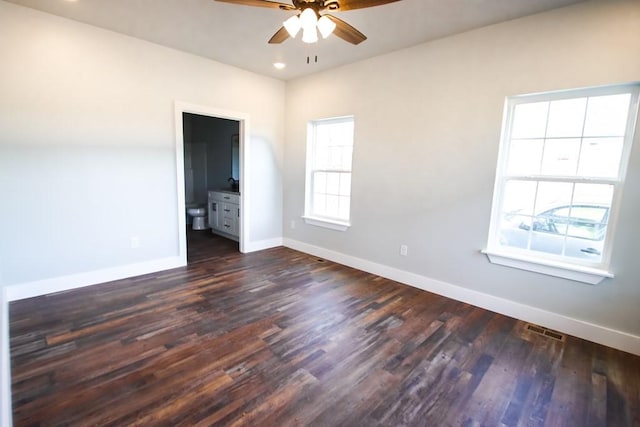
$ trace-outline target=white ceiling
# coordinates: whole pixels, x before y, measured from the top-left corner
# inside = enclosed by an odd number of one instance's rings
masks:
[[[292,13],[275,9],[242,6],[207,0],[9,0],[14,3],[30,7],[205,57],[264,75],[287,80],[393,51],[468,30],[580,2],[585,0],[403,0],[378,7],[333,13],[366,34],[368,39],[359,45],[354,46],[334,36],[313,45],[304,44],[299,36],[280,45],[270,45],[266,42]],[[276,70],[273,66],[274,61],[287,63],[286,69]],[[307,56],[311,56],[311,63],[307,65]],[[317,54],[318,62],[313,63]]]

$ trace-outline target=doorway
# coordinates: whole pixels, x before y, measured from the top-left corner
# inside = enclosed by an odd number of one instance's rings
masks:
[[[248,240],[246,223],[248,219],[247,205],[248,196],[246,192],[247,147],[245,141],[248,125],[248,115],[204,106],[175,102],[176,146],[178,233],[180,256],[183,265],[187,265],[187,252],[197,254],[205,239],[210,239],[212,245],[220,245],[227,248],[235,244],[235,251],[244,252],[245,245]],[[209,218],[211,207],[209,191],[220,190],[231,197],[237,204],[236,228],[232,234],[209,229],[212,223]],[[195,231],[191,225],[194,218],[187,214],[187,205],[191,207],[204,207],[207,216],[204,221],[207,229]],[[202,218],[196,221],[198,226],[203,223]],[[187,247],[190,239],[195,246]]]
[[[184,112],[183,119],[184,164],[187,249],[187,262],[192,263],[199,259],[202,248],[208,245],[235,248],[234,252],[238,252],[238,244],[230,245],[224,239],[239,242],[239,185],[240,181],[239,170],[239,121]]]

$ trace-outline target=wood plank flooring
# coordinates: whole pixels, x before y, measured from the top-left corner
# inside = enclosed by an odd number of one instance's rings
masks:
[[[16,426],[98,426],[109,425],[216,426],[640,426],[640,358],[568,336],[563,342],[525,330],[525,323],[282,247],[246,255],[237,252],[237,243],[205,233],[189,232],[189,267],[11,303],[10,308],[14,422]]]

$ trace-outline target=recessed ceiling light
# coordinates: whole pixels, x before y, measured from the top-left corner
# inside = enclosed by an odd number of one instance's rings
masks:
[[[273,63],[273,65],[276,69],[280,70],[285,68],[286,66],[286,64],[281,62],[275,62],[277,63]]]

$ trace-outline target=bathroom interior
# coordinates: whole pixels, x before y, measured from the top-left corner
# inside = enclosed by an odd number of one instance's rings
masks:
[[[187,113],[183,113],[184,158],[186,219],[188,232],[213,233],[235,241],[239,241],[239,205],[240,195],[239,188],[240,170],[238,137],[240,125],[238,121]]]

